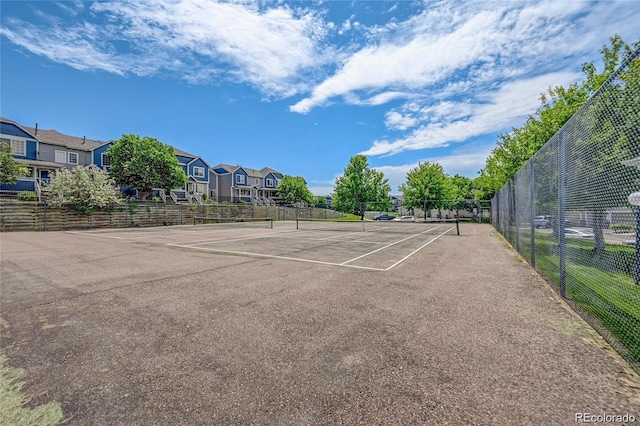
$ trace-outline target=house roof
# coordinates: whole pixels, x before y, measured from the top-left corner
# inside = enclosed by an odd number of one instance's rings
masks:
[[[198,158],[199,156],[192,154],[174,147],[174,152],[175,150],[176,155],[185,156],[194,158]]]
[[[59,169],[63,167],[64,166],[58,163],[57,163],[39,160],[24,159],[16,158],[15,160],[16,162],[30,166],[48,167],[51,168]]]
[[[78,150],[90,151],[104,143],[103,141],[94,140],[89,138],[83,137],[82,138],[68,135],[61,133],[54,129],[49,130],[32,128],[27,126],[21,126],[42,143],[45,143],[62,146]]]
[[[17,127],[26,133],[30,134],[31,137],[35,139],[37,139],[35,137],[29,129],[27,128],[14,121],[1,116],[0,117],[0,121],[3,122],[11,124]]]
[[[271,173],[275,175],[277,179],[282,179],[282,174],[274,169],[267,167],[259,170],[250,168],[240,165],[218,164],[212,168],[217,174],[223,174],[218,170],[222,169],[225,170],[229,173],[233,172],[238,169],[242,169],[251,177],[257,177],[262,178]]]
[[[61,146],[78,150],[89,151],[103,144],[103,142],[87,138],[81,138],[68,135],[59,132],[54,129],[49,130],[41,129],[37,129],[33,127],[21,125],[4,117],[0,117],[0,121],[14,125],[30,135],[39,142],[44,143]]]

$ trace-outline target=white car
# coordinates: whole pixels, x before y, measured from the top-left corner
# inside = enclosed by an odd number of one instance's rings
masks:
[[[392,220],[395,221],[407,221],[414,222],[415,220],[416,219],[412,216],[399,216]]]
[[[551,216],[547,215],[541,215],[539,216],[535,216],[534,220],[534,224],[535,228],[550,228],[551,226]]]
[[[565,237],[569,238],[590,239],[594,239],[595,236],[593,232],[592,233],[590,229],[570,228],[566,228],[565,231]]]

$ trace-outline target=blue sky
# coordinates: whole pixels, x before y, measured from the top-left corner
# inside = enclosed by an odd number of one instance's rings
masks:
[[[349,1],[259,1],[161,0],[98,2],[1,1],[0,114],[22,124],[105,141],[119,138],[124,132],[150,136],[204,158],[211,166],[221,163],[238,164],[257,169],[268,166],[287,174],[304,176],[315,195],[329,194],[353,154],[366,153],[371,166],[385,173],[395,194],[408,171],[422,161],[440,162],[448,173],[476,177],[500,134],[519,124],[539,106],[539,94],[553,86],[582,81],[581,64],[592,60],[600,65],[600,49],[615,34],[620,34],[628,44],[640,40],[640,1]]]

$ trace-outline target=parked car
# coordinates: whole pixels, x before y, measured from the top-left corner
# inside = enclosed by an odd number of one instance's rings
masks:
[[[565,237],[568,238],[589,239],[593,239],[595,236],[593,232],[589,229],[571,228],[566,228],[565,231]]]
[[[551,226],[551,216],[549,215],[538,215],[540,216],[535,216],[534,220],[534,224],[535,228],[550,228]]]
[[[385,214],[381,214],[376,216],[372,219],[377,220],[391,220],[395,219],[395,216],[393,215]]]
[[[412,216],[400,216],[393,219],[395,221],[407,221],[414,222],[415,220],[416,219]]]

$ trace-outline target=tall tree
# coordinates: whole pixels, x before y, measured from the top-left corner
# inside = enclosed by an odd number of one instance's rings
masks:
[[[457,174],[449,178],[451,183],[451,190],[450,195],[451,203],[450,207],[455,209],[458,216],[459,216],[459,209],[465,209],[470,210],[473,208],[474,192],[474,180],[470,178]]]
[[[313,201],[316,208],[328,208],[328,202],[326,197],[324,196],[318,196],[314,197]]]
[[[522,126],[499,136],[496,146],[487,159],[484,168],[480,170],[479,188],[482,192],[482,197],[489,197],[502,188],[529,159],[548,141],[553,137],[602,85],[606,80],[619,66],[622,61],[630,56],[640,44],[636,43],[632,46],[625,44],[621,37],[617,35],[610,38],[610,46],[604,46],[601,50],[603,57],[604,68],[602,72],[598,72],[597,67],[592,63],[583,64],[582,70],[587,78],[581,83],[575,83],[566,88],[560,86],[549,88],[548,92],[540,97],[541,105],[531,117],[530,115]]]
[[[277,189],[279,197],[284,200],[288,204],[294,204],[302,201],[307,202],[311,202],[313,198],[313,195],[307,187],[306,181],[303,177],[297,176],[284,175],[282,179],[279,181]]]
[[[27,172],[27,167],[24,166],[16,162],[10,145],[5,142],[0,142],[0,183],[7,184],[15,184],[21,176],[24,176]]]
[[[332,204],[335,210],[357,214],[363,219],[367,203],[379,203],[390,202],[390,186],[383,173],[370,168],[366,156],[362,155],[356,155],[350,159],[349,163],[344,170],[343,175],[337,178],[335,184]]]
[[[567,204],[575,210],[582,210],[591,214],[591,222],[595,237],[595,253],[605,252],[605,242],[603,232],[607,210],[626,205],[627,196],[638,189],[639,180],[637,169],[625,166],[620,162],[640,156],[640,136],[637,125],[640,121],[640,56],[636,56],[627,66],[614,76],[614,72],[622,62],[632,58],[633,49],[616,36],[611,39],[611,47],[604,46],[601,52],[604,57],[604,70],[598,74],[592,64],[585,64],[583,68],[588,76],[583,86],[598,92],[578,115],[565,132],[567,164]],[[601,85],[612,76],[605,87]]]
[[[107,153],[111,159],[110,175],[119,185],[127,185],[139,191],[143,199],[147,198],[155,187],[169,190],[184,186],[187,180],[187,176],[179,164],[173,147],[165,144],[152,137],[141,137],[131,134],[125,134],[108,149]]]
[[[445,173],[443,167],[437,163],[424,162],[409,171],[406,177],[406,182],[401,185],[399,189],[403,194],[404,199],[403,204],[408,208],[419,208],[423,210],[425,220],[430,209],[443,207],[442,202],[451,198],[453,190],[453,184]]]

